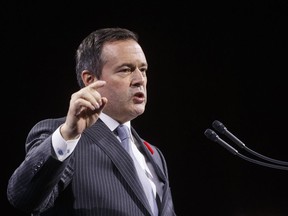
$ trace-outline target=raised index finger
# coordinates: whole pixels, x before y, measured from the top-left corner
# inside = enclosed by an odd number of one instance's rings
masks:
[[[99,88],[103,87],[106,83],[106,81],[102,80],[98,80],[90,84],[90,88],[91,87],[96,90]]]

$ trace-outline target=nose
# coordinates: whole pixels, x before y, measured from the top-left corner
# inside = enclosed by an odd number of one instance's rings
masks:
[[[136,68],[134,72],[133,73],[133,82],[132,80],[133,85],[143,85],[145,83],[146,77],[146,73],[140,70],[138,69],[140,68]]]

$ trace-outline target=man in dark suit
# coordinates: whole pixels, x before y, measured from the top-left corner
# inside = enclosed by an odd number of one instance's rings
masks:
[[[88,35],[78,47],[76,55],[76,73],[80,89],[71,96],[69,108],[66,116],[58,119],[48,119],[38,122],[29,132],[25,145],[27,154],[25,158],[9,179],[7,191],[7,197],[11,204],[17,208],[34,215],[43,215],[64,216],[68,215],[127,216],[147,216],[151,215],[171,216],[176,215],[174,208],[170,189],[166,162],[164,157],[159,149],[142,139],[131,125],[131,120],[144,113],[147,100],[147,73],[148,65],[143,50],[139,44],[137,35],[128,29],[118,28],[103,28],[95,31]],[[124,125],[127,131],[128,151],[121,145],[125,142],[120,129]]]

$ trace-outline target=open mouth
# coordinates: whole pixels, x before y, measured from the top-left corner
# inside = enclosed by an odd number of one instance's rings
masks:
[[[138,93],[135,93],[133,98],[134,102],[139,103],[141,103],[145,101],[145,94],[141,92],[136,92]]]

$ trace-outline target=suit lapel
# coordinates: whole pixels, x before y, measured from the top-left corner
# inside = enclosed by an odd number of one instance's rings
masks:
[[[165,184],[167,179],[164,173],[164,171],[160,163],[162,162],[158,162],[156,155],[157,154],[156,149],[152,149],[154,150],[154,154],[152,155],[150,151],[147,148],[143,142],[143,141],[139,136],[135,130],[131,127],[132,133],[138,143],[139,144],[142,151],[152,164],[154,168],[156,173]]]
[[[166,169],[166,164],[162,164],[161,157],[158,152],[155,148],[153,148],[154,152],[153,156],[143,142],[143,141],[139,136],[135,130],[131,127],[132,133],[138,143],[139,144],[142,151],[148,158],[152,164],[155,171],[159,178],[164,184],[162,196],[161,206],[159,206],[159,213],[162,215],[172,215],[172,211],[174,213],[173,206],[171,206],[172,201],[170,188],[168,179],[167,175],[165,175],[167,167]]]
[[[93,126],[85,130],[84,134],[90,137],[94,142],[97,145],[105,152],[114,164],[127,182],[138,198],[150,212],[150,207],[147,199],[144,192],[143,192],[141,183],[138,178],[137,172],[134,166],[132,158],[129,155],[125,150],[125,149],[121,147],[121,144],[117,138],[103,122],[99,119]]]

